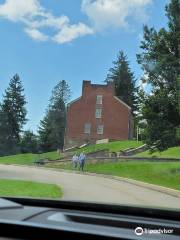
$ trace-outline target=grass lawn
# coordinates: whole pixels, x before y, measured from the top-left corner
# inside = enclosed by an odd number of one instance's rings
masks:
[[[50,160],[56,160],[60,158],[57,153],[56,151],[52,152],[49,152],[41,154],[34,154],[30,153],[24,154],[20,154],[8,156],[0,157],[0,163],[5,164],[12,164],[29,165],[33,165],[35,161],[40,159],[44,159],[48,158]],[[98,144],[90,145],[81,149],[77,150],[77,152],[80,152],[85,151],[85,153],[88,153],[100,150],[107,149],[111,152],[115,152],[129,148],[134,147],[134,148],[137,147],[141,146],[143,143],[139,141],[134,141],[130,140],[132,141],[117,141],[111,142],[104,144]]]
[[[107,143],[101,144],[93,144],[82,148],[77,151],[78,153],[84,151],[85,153],[89,153],[94,152],[100,150],[108,149],[111,152],[116,152],[129,148],[135,148],[140,146],[144,144],[140,141],[131,140],[127,140],[125,141],[115,141]]]
[[[25,197],[44,198],[60,198],[62,195],[62,191],[59,186],[58,186],[54,184],[47,184],[34,182],[28,181],[14,180],[4,179],[0,179],[0,196],[12,196]]]
[[[174,189],[180,190],[180,162],[143,162],[133,161],[131,162],[119,162],[113,163],[111,162],[107,163],[87,164],[85,168],[85,171],[110,175],[118,176],[137,180],[144,182],[167,187]],[[53,166],[57,168],[72,169],[72,165],[70,164],[56,166]]]
[[[173,147],[166,150],[162,152],[155,152],[151,154],[149,151],[141,152],[143,153],[136,154],[136,156],[145,157],[163,157],[167,158],[165,157],[170,158],[180,158],[180,146],[178,147]]]
[[[41,154],[33,154],[29,153],[25,154],[20,154],[8,156],[0,157],[0,163],[7,164],[14,164],[29,165],[33,165],[36,160],[48,158],[50,160],[55,160],[59,158],[59,157],[56,151],[52,152],[49,152]]]
[[[175,162],[170,163],[162,162],[164,163],[154,162],[142,162],[144,163],[138,162],[121,162],[123,163],[118,162],[116,163],[92,164],[87,166],[87,170],[91,172],[102,173],[107,174],[124,177],[133,179],[138,180],[149,183],[163,186],[175,189],[180,190],[180,161],[179,163]]]

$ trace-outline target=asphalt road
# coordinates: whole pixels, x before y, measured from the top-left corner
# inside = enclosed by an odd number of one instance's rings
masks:
[[[64,193],[63,200],[73,200],[102,202],[107,203],[142,205],[160,207],[167,207],[180,208],[180,198],[174,197],[164,193],[142,187],[129,183],[112,179],[104,178],[100,176],[92,176],[84,174],[71,173],[51,170],[48,170],[35,167],[16,166],[8,165],[0,165],[0,178],[16,179],[36,181],[46,183],[53,183],[61,186]]]

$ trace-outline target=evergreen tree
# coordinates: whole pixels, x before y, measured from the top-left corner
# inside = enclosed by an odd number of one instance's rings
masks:
[[[168,18],[168,29],[162,28],[158,31],[153,28],[144,27],[144,39],[141,43],[142,52],[137,55],[138,63],[141,64],[143,70],[148,77],[148,83],[152,86],[152,91],[151,95],[147,96],[142,110],[144,119],[147,119],[146,142],[151,145],[155,144],[158,149],[162,150],[180,143],[180,138],[178,134],[180,126],[179,97],[179,87],[180,65],[180,0],[171,0],[169,4],[166,7],[166,14]]]
[[[50,99],[50,105],[48,106],[53,107],[53,105],[57,105],[55,104],[59,102],[59,101],[63,101],[66,105],[69,100],[71,95],[71,91],[69,86],[67,82],[65,80],[61,80],[54,88],[52,91],[52,95]]]
[[[69,85],[67,84],[65,80],[62,80],[54,87],[48,108],[48,109],[44,118],[40,123],[39,131],[39,135],[42,148],[43,151],[49,151],[57,149],[63,149],[64,143],[64,138],[66,123],[66,105],[70,97],[71,92],[70,91]]]
[[[177,79],[177,89],[176,93],[177,97],[176,96],[177,102],[177,110],[179,117],[180,115],[180,74]],[[180,139],[180,122],[179,124],[176,128],[176,138],[179,139]]]
[[[37,153],[38,151],[38,141],[37,137],[33,132],[28,130],[29,131],[24,131],[23,136],[22,134],[20,145],[22,154],[23,153]]]
[[[44,152],[46,152],[54,150],[53,148],[52,150],[52,145],[50,137],[51,133],[51,125],[49,116],[49,112],[47,110],[45,116],[40,122],[40,125],[38,131],[39,137],[40,149]]]
[[[2,156],[10,154],[14,152],[15,152],[15,146],[16,142],[11,136],[10,128],[9,127],[7,113],[2,110],[2,106],[0,104],[0,156]]]
[[[53,149],[63,149],[64,143],[64,138],[66,123],[66,107],[64,101],[60,98],[59,100],[54,102],[54,103],[49,111],[49,117],[51,124],[51,128],[50,141],[51,139]]]
[[[109,69],[109,72],[107,76],[106,82],[111,81],[113,81],[115,85],[115,90],[116,96],[122,100],[128,105],[132,108],[132,112],[134,113],[137,109],[137,95],[138,89],[136,86],[136,81],[134,75],[129,66],[129,63],[126,56],[123,51],[120,51],[120,52],[116,61],[113,62],[114,66],[113,67]]]
[[[18,150],[19,152],[20,135],[22,131],[23,127],[27,120],[26,117],[27,112],[25,106],[26,102],[25,97],[23,93],[24,91],[21,80],[20,79],[18,75],[16,74],[10,81],[8,88],[5,90],[5,94],[4,94],[2,103],[0,107],[0,116],[1,114],[0,123],[0,135],[2,139],[0,139],[1,148],[1,152],[4,152],[4,154],[9,154],[16,153]]]

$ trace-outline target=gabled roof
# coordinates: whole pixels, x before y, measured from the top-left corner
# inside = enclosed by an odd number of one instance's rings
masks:
[[[114,96],[115,99],[126,107],[131,110],[131,107],[129,106],[124,102],[120,99],[118,97]]]
[[[123,101],[117,97],[115,96],[113,96],[118,102],[122,104],[130,110],[131,110],[131,107],[128,105]],[[82,98],[80,97],[78,98],[77,98],[72,101],[68,103],[68,107],[72,104],[76,102]]]
[[[75,102],[76,102],[82,98],[80,97],[78,98],[77,98],[72,101],[68,103],[68,107],[69,106]]]

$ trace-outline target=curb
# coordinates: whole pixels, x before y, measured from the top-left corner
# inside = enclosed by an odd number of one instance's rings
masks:
[[[37,166],[20,165],[16,164],[8,164],[11,166],[16,166],[32,168],[49,170],[57,172],[61,172],[72,173],[76,174],[94,176],[101,177],[114,180],[128,183],[141,187],[163,193],[177,198],[180,198],[180,191],[178,190],[173,189],[161,186],[148,183],[147,183],[140,181],[127,178],[115,176],[103,174],[99,174],[90,172],[83,172],[83,173],[79,171],[69,170],[60,169],[52,168]],[[8,165],[6,164],[0,164],[1,165]]]

